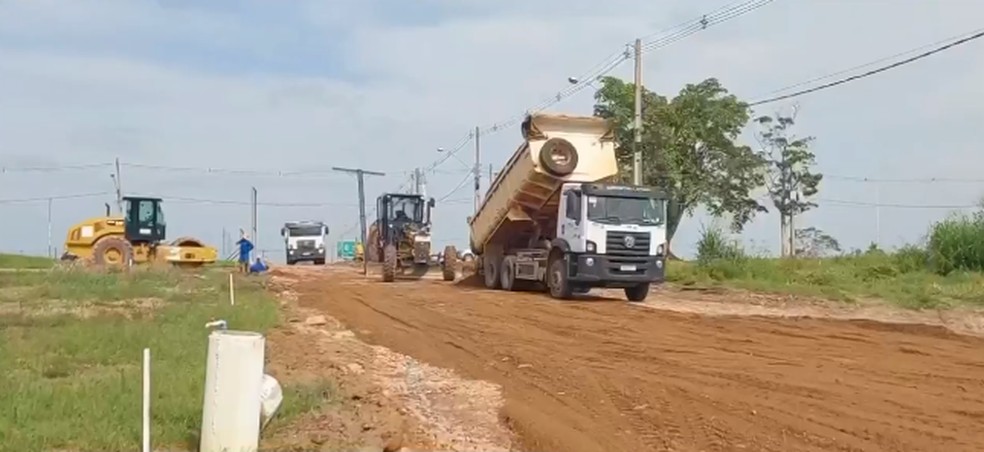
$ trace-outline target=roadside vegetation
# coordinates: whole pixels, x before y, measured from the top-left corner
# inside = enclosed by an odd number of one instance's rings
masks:
[[[878,298],[909,308],[936,308],[966,305],[984,306],[984,210],[968,215],[956,215],[931,226],[925,245],[907,245],[892,251],[885,251],[873,245],[863,251],[842,252],[835,239],[813,228],[797,230],[796,257],[780,259],[757,256],[749,253],[723,230],[714,228],[704,230],[698,243],[697,258],[692,262],[672,262],[669,267],[669,280],[687,286],[726,286],[755,291],[798,294],[847,301]]]
[[[184,450],[196,450],[200,425],[207,341],[206,321],[226,319],[230,328],[265,332],[279,322],[277,304],[265,291],[262,277],[239,278],[235,307],[228,304],[227,273],[213,268],[196,273],[167,270],[135,269],[128,273],[103,273],[66,269],[0,272],[0,401],[0,451],[70,450],[138,450],[141,430],[142,348],[150,347],[152,355],[152,426],[154,447],[173,447]],[[329,384],[320,383],[302,387],[285,387],[285,401],[275,422],[315,408],[333,394]],[[17,258],[14,263],[34,262]]]
[[[4,254],[0,253],[0,269],[11,269],[15,268],[22,269],[44,269],[53,268],[55,260],[45,257],[20,255],[16,254]]]

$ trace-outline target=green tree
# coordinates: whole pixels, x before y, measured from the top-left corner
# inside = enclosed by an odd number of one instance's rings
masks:
[[[792,226],[792,218],[818,205],[809,199],[818,193],[819,184],[822,179],[822,174],[813,172],[812,168],[815,164],[815,155],[809,150],[814,137],[796,137],[790,133],[795,123],[795,110],[792,116],[785,116],[777,113],[774,117],[762,116],[755,120],[764,129],[758,133],[758,140],[762,147],[760,155],[767,165],[766,185],[773,204],[780,214],[782,245],[782,256],[789,256],[795,254],[795,233]]]
[[[671,99],[643,89],[643,133],[640,147],[643,157],[643,183],[664,189],[672,196],[668,206],[667,233],[668,241],[674,236],[682,217],[703,204],[713,215],[731,214],[731,230],[738,232],[759,212],[767,210],[750,195],[752,190],[764,184],[763,162],[758,154],[750,148],[735,142],[749,118],[748,106],[729,93],[717,79],[711,78],[698,83],[687,85]],[[620,166],[620,178],[624,183],[632,180],[634,85],[614,77],[600,78],[602,86],[595,94],[594,115],[612,120],[616,128],[618,161]]]
[[[803,229],[798,229],[795,231],[796,247],[796,255],[817,258],[824,257],[841,252],[841,247],[839,241],[832,236],[817,228],[811,226]]]

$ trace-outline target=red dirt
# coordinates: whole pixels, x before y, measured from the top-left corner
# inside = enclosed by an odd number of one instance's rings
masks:
[[[319,310],[341,321],[361,339],[469,377],[501,384],[506,399],[500,417],[517,435],[521,450],[566,452],[670,450],[675,451],[984,451],[984,339],[958,335],[938,326],[888,324],[865,320],[709,316],[642,308],[617,299],[595,298],[563,303],[536,293],[505,293],[436,281],[383,283],[362,278],[350,269],[307,271],[296,287],[301,308]],[[662,302],[673,295],[656,295]]]

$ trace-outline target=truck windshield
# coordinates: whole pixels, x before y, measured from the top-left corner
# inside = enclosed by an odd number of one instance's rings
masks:
[[[288,232],[289,236],[293,237],[316,236],[322,236],[322,226],[303,226],[301,227],[289,227]]]
[[[587,219],[604,223],[615,223],[649,225],[661,225],[664,221],[664,201],[658,199],[599,196],[587,196]]]

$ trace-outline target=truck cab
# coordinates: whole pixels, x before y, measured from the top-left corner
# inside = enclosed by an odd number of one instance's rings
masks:
[[[316,265],[324,265],[326,260],[325,241],[329,231],[327,225],[319,221],[295,221],[285,223],[281,230],[281,234],[284,239],[286,261],[287,265],[294,265],[299,262],[311,262]]]
[[[644,299],[652,283],[662,283],[665,278],[665,254],[666,230],[665,225],[666,197],[650,187],[643,187],[589,183],[565,183],[561,189],[561,199],[558,208],[556,237],[553,241],[550,261],[548,273],[545,278],[551,291],[558,291],[557,295],[564,295],[568,291],[581,292],[593,287],[609,287],[624,288],[629,300]]]

